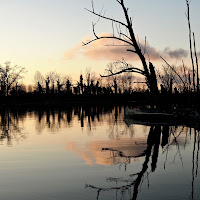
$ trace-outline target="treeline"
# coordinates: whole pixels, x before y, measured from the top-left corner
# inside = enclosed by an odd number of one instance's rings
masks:
[[[85,75],[85,77],[82,73],[79,78],[79,80],[74,83],[73,84],[72,80],[73,79],[68,76],[62,76],[58,74],[55,72],[51,72],[47,73],[46,77],[44,78],[40,72],[36,72],[35,77],[35,86],[33,91],[31,92],[42,94],[53,94],[58,93],[56,94],[79,95],[100,95],[105,94],[103,95],[120,94],[130,94],[134,92],[135,91],[145,91],[145,88],[137,87],[133,87],[132,83],[133,79],[133,76],[129,74],[130,75],[125,75],[116,77],[106,78],[97,77],[94,72],[87,71]]]
[[[66,75],[62,75],[56,72],[49,72],[43,76],[38,70],[34,76],[34,81],[33,85],[28,85],[20,84],[20,80],[22,79],[25,72],[24,68],[16,66],[12,66],[10,62],[6,62],[5,64],[1,66],[0,76],[1,80],[0,91],[0,102],[2,105],[9,104],[38,104],[36,103],[45,104],[65,104],[65,102],[76,103],[88,103],[86,102],[95,103],[117,103],[126,101],[133,96],[134,92],[141,93],[148,93],[145,88],[137,87],[133,88],[133,76],[130,74],[125,74],[121,76],[105,78],[102,78],[98,75],[97,77],[90,69],[86,69],[85,74],[80,74],[79,81],[72,81],[71,77]]]
[[[34,85],[28,85],[20,84],[20,79],[22,79],[25,72],[24,68],[16,66],[12,66],[10,62],[6,62],[3,66],[0,67],[0,96],[20,96],[28,93],[29,94],[43,95],[52,94],[80,95],[100,95],[105,94],[103,95],[118,94],[130,94],[135,91],[140,92],[144,92],[146,89],[145,85],[142,87],[138,85],[133,87],[133,76],[130,74],[126,74],[119,76],[105,78],[101,78],[99,75],[95,77],[95,72],[91,72],[91,70],[86,69],[85,75],[81,74],[78,81],[72,81],[72,78],[69,76],[62,75],[54,71],[53,72],[49,72],[45,75],[42,75],[41,72],[37,71],[34,76]]]
[[[163,70],[157,72],[156,78],[159,86],[159,93],[155,95],[148,88],[145,80],[134,76],[133,73],[123,73],[118,75],[106,77],[97,76],[90,69],[86,69],[85,74],[80,74],[78,81],[73,81],[71,77],[66,75],[62,75],[56,72],[49,72],[44,75],[37,71],[34,76],[34,84],[26,86],[27,85],[20,84],[20,79],[22,79],[25,72],[24,68],[16,66],[12,66],[8,61],[4,66],[1,66],[0,77],[1,77],[0,98],[0,102],[2,105],[9,104],[52,104],[64,104],[67,102],[73,104],[73,103],[92,104],[101,103],[103,104],[108,103],[115,104],[131,102],[144,102],[144,104],[155,105],[163,109],[167,109],[172,107],[171,105],[178,107],[190,107],[198,103],[199,95],[196,91],[194,94],[191,78],[192,70],[183,65],[180,67],[163,66]],[[117,71],[119,66],[110,63],[107,67]]]

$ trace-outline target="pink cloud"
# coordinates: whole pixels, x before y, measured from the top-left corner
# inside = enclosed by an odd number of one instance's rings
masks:
[[[81,43],[69,49],[65,52],[65,59],[72,59],[79,55],[86,57],[90,59],[96,59],[94,60],[101,59],[116,60],[120,60],[123,58],[128,61],[139,61],[139,59],[138,55],[132,52],[128,52],[127,49],[130,49],[134,50],[132,46],[128,46],[123,42],[117,40],[106,38],[107,39],[103,39],[97,40],[87,45],[83,46],[83,44]],[[147,52],[145,55],[148,60],[148,56],[149,57],[151,61],[158,60],[160,59],[160,56],[164,56],[168,58],[175,59],[179,59],[183,57],[187,56],[188,52],[182,49],[174,50],[169,49],[171,48],[166,48],[162,51],[158,51],[155,47],[150,46],[150,43],[145,43],[142,39],[140,42],[140,47],[144,53],[144,51],[145,47]],[[81,40],[85,43],[93,39],[89,36],[87,36]],[[104,36],[113,36],[110,34],[106,33],[102,33],[98,35],[99,37]]]

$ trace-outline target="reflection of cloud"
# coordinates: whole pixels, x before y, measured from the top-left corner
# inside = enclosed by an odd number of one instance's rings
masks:
[[[102,59],[117,60],[121,60],[123,56],[124,60],[139,61],[139,57],[134,53],[126,51],[129,49],[135,50],[133,48],[128,46],[123,42],[116,40],[107,38],[105,39],[101,39],[91,43],[85,46],[82,46],[82,44],[75,45],[75,46],[65,52],[65,58],[67,59],[71,59],[77,56],[78,55],[82,55],[88,58],[93,59]],[[156,60],[160,59],[160,56],[162,56],[173,59],[179,59],[187,56],[188,54],[187,50],[181,49],[175,49],[173,50],[169,48],[166,48],[162,51],[157,50],[155,47],[149,46],[151,45],[147,42],[145,46],[145,40],[141,40],[140,43],[140,47],[143,53],[146,45],[146,52],[148,52],[148,54],[151,60]],[[106,33],[102,33],[98,35],[99,37],[103,36],[107,37],[113,35]],[[92,39],[91,37],[87,36],[82,40],[86,43]]]
[[[68,143],[67,146],[67,150],[69,150],[75,152],[84,160],[86,164],[91,165],[95,164],[106,165],[111,165],[121,163],[125,163],[127,162],[127,158],[131,157],[134,158],[133,157],[137,158],[137,157],[141,156],[146,149],[146,144],[144,139],[137,139],[137,143],[135,140],[131,139],[118,139],[120,140],[106,141],[94,141],[87,144],[84,148],[75,143]],[[131,162],[133,162],[132,158]],[[104,149],[103,151],[101,150]]]
[[[82,147],[77,146],[75,143],[71,142],[72,143],[68,143],[67,146],[67,150],[74,151],[85,161],[87,165],[93,165],[93,162],[91,152],[87,151],[88,150],[84,151],[80,148]]]

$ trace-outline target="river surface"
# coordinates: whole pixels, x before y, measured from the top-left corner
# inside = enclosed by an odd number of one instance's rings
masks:
[[[1,130],[0,143],[0,191],[1,199],[6,200],[33,200],[37,199],[48,200],[93,200],[97,199],[101,200],[142,199],[140,200],[151,199],[165,200],[172,199],[199,199],[200,193],[199,148],[199,131],[189,127],[148,124],[140,121],[135,121],[128,119],[124,119],[124,107],[75,107],[63,110],[53,109],[19,110],[2,111],[0,115]]]

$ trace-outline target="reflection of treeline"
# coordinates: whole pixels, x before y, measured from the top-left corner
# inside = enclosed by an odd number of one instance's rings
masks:
[[[96,127],[97,123],[105,122],[110,125],[115,123],[121,116],[121,121],[123,118],[123,113],[121,107],[114,107],[92,106],[91,107],[85,106],[69,107],[63,108],[47,107],[39,106],[34,108],[28,107],[30,108],[23,108],[18,109],[14,108],[10,109],[2,109],[0,113],[0,142],[7,141],[7,144],[10,145],[12,144],[12,139],[17,141],[26,136],[23,132],[23,121],[28,117],[35,119],[35,126],[36,132],[40,133],[46,128],[50,129],[52,134],[60,128],[71,127],[75,124],[73,122],[77,123],[78,121],[80,127],[86,127],[90,130],[94,127]]]
[[[61,109],[57,108],[57,109],[51,107],[45,108],[35,109],[33,112],[38,122],[38,127],[40,127],[40,131],[41,131],[41,127],[45,127],[45,125],[53,130],[56,128],[70,127],[73,126],[74,121],[79,123],[81,128],[86,127],[87,127],[91,130],[94,126],[95,127],[97,123],[105,122],[105,121],[110,124],[114,124],[116,120],[118,120],[121,116],[121,121],[123,118],[123,112],[121,112],[121,108],[119,107],[114,107],[92,106],[78,106],[76,107],[69,107]],[[115,113],[115,115],[112,114]]]
[[[22,132],[23,128],[22,123],[26,115],[26,111],[22,109],[23,110],[17,110],[13,109],[12,111],[8,110],[1,110],[0,115],[0,141],[2,144],[5,140],[7,141],[7,145],[12,145],[12,139],[18,141],[21,139],[25,138],[25,134]]]

